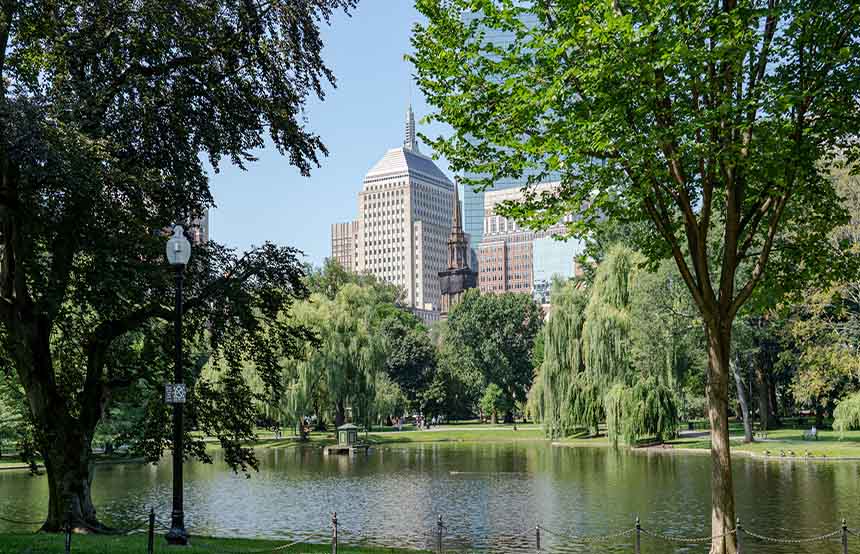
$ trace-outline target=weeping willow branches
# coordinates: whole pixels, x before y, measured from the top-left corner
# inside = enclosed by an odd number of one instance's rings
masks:
[[[318,348],[309,347],[302,359],[285,362],[285,373],[288,384],[281,408],[294,421],[311,413],[332,414],[335,425],[340,425],[345,421],[347,409],[351,410],[354,421],[365,422],[372,419],[377,382],[384,367],[384,345],[381,335],[374,327],[376,319],[373,309],[375,303],[372,289],[354,284],[347,284],[332,298],[317,294],[295,308],[293,317],[300,323],[315,331],[321,343]]]
[[[673,434],[678,418],[676,394],[662,375],[652,375],[651,365],[636,363],[634,355],[636,337],[648,335],[635,327],[647,324],[647,320],[636,317],[632,308],[636,294],[648,293],[639,286],[641,256],[627,248],[616,245],[599,267],[591,287],[579,282],[555,283],[553,290],[553,309],[544,329],[544,357],[530,395],[531,412],[544,423],[548,435],[555,437],[568,435],[577,429],[585,429],[595,435],[601,423],[605,422],[608,436],[615,442],[621,440],[631,444],[643,437],[656,437],[659,441]]]

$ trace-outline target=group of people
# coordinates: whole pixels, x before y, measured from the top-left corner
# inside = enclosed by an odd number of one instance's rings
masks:
[[[416,418],[416,427],[420,430],[425,430],[431,427],[442,423],[442,419],[441,416],[434,416],[428,420],[422,415],[418,415]]]

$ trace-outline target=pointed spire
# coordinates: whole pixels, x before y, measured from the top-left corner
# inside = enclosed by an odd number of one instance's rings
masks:
[[[461,208],[459,199],[458,190],[459,186],[455,182],[454,189],[453,207],[452,224],[452,235],[455,233],[462,233],[462,227]]]
[[[410,102],[406,114],[406,125],[405,132],[404,149],[419,153],[420,153],[417,140],[415,121],[414,114]]]

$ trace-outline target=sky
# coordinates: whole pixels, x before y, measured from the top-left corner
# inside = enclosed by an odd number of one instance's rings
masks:
[[[310,100],[307,111],[308,128],[319,134],[329,150],[329,156],[320,159],[321,167],[313,169],[310,177],[304,177],[271,146],[254,153],[260,160],[247,165],[246,171],[226,164],[210,178],[217,208],[210,212],[210,236],[218,242],[243,251],[267,241],[297,248],[305,253],[307,261],[319,266],[330,253],[330,224],[355,219],[357,212],[357,194],[361,189],[363,176],[387,150],[402,145],[406,110],[411,98],[416,119],[426,115],[428,110],[422,95],[413,82],[414,67],[402,58],[411,50],[410,38],[412,26],[421,18],[411,0],[361,0],[349,17],[340,12],[332,19],[331,26],[322,28],[324,60],[337,78],[336,88],[328,87],[325,101]],[[441,126],[429,126],[418,123],[419,130],[431,137],[445,131]],[[440,168],[451,177],[445,161],[437,161]],[[430,153],[430,148],[422,143],[421,152]]]

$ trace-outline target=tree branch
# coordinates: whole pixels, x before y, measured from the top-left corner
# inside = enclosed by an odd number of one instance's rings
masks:
[[[787,193],[779,198],[770,218],[768,228],[768,233],[764,244],[758,256],[749,280],[733,300],[728,314],[733,317],[744,303],[748,300],[756,286],[762,278],[772,247],[774,238],[777,231],[780,218],[790,195]]]

